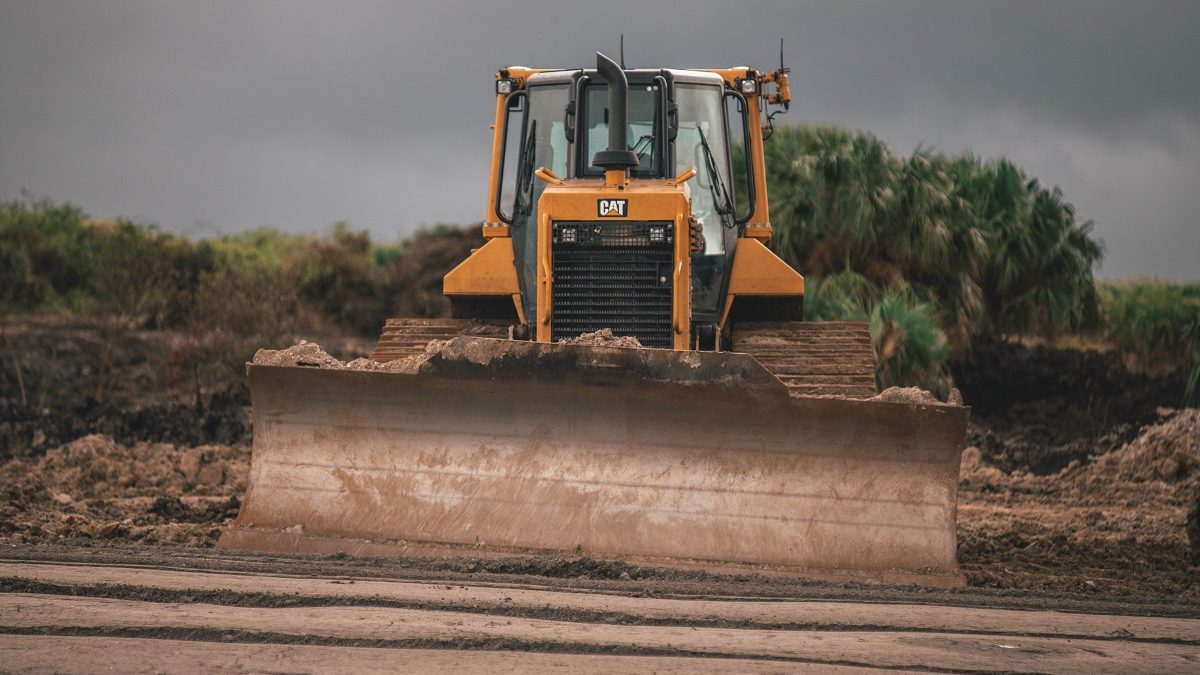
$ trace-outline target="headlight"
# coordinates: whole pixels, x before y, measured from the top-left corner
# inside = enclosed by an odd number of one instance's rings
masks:
[[[572,244],[577,243],[577,233],[576,229],[572,227],[573,228],[563,228],[559,230],[559,234],[561,243]]]
[[[739,91],[744,95],[751,95],[755,93],[757,89],[757,81],[752,78],[746,78],[742,79],[738,79],[737,82]]]
[[[514,86],[513,80],[509,79],[497,79],[495,85],[496,93],[500,95],[507,95],[513,92]]]
[[[649,228],[649,240],[653,243],[661,243],[666,241],[666,228],[663,226],[653,226]]]

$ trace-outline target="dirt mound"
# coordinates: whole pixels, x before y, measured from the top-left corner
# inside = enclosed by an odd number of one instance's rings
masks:
[[[574,338],[562,340],[561,344],[628,348],[644,348],[635,337],[614,335],[611,329],[605,328],[591,333],[586,333]]]
[[[31,487],[44,486],[85,498],[149,496],[165,491],[177,493],[210,493],[228,488],[237,493],[244,488],[244,466],[229,472],[229,463],[245,463],[246,449],[217,445],[183,448],[167,444],[142,443],[131,447],[118,444],[108,436],[90,435],[49,451],[38,459],[30,461],[18,460],[0,467],[6,489],[16,488],[23,491]]]
[[[1006,472],[991,462],[979,447],[969,446],[964,450],[961,468],[963,481],[983,482],[996,488],[1045,491],[1055,489],[1068,489],[1097,494],[1127,494],[1145,490],[1137,484],[1152,482],[1164,483],[1171,490],[1185,491],[1184,484],[1200,483],[1200,409],[1191,408],[1182,410],[1160,409],[1160,420],[1142,428],[1135,437],[1115,450],[1098,453],[1083,460],[1075,460],[1055,474],[1041,475],[1021,469]]]
[[[951,363],[953,375],[967,405],[972,406],[972,422],[968,432],[968,443],[979,447],[989,462],[1007,472],[1023,470],[1042,475],[1054,475],[1074,461],[1087,462],[1089,457],[1118,449],[1137,435],[1139,429],[1158,420],[1157,408],[1179,406],[1184,390],[1185,375],[1182,370],[1160,375],[1130,371],[1117,353],[1000,341],[975,344],[969,358]]]
[[[446,343],[442,341],[432,341],[427,345],[425,353],[410,356],[382,363],[362,357],[347,362],[343,362],[327,353],[316,343],[303,340],[299,343],[281,350],[259,349],[251,361],[254,365],[311,367],[329,369],[344,369],[400,373],[416,373],[421,364],[443,348]]]
[[[344,368],[346,364],[324,351],[318,344],[306,340],[302,340],[297,344],[281,350],[259,349],[253,356],[252,363],[256,365],[283,366],[302,366],[324,368]]]
[[[1115,450],[1075,460],[1054,474],[1040,475],[1021,468],[1008,472],[993,464],[981,449],[969,446],[962,455],[959,503],[959,554],[971,582],[980,585],[1040,589],[1056,587],[1124,594],[1135,586],[1157,593],[1195,597],[1200,590],[1194,583],[1195,565],[1200,561],[1189,539],[1200,539],[1200,526],[1189,524],[1188,508],[1194,508],[1200,486],[1200,410],[1161,410],[1162,417]],[[1005,560],[1000,569],[991,563]]]
[[[1141,430],[1138,436],[1118,450],[1101,456],[1087,468],[1086,474],[1104,479],[1134,482],[1160,481],[1168,483],[1185,483],[1200,477],[1200,409],[1164,410],[1162,420]]]
[[[158,443],[141,443],[131,446],[121,445],[108,436],[90,435],[49,451],[37,459],[14,459],[0,466],[0,541],[60,541],[117,538],[211,546],[224,519],[236,515],[238,495],[243,494],[251,451],[245,446],[208,445],[190,448]]]
[[[953,405],[938,400],[933,394],[917,387],[889,387],[875,397],[875,400],[919,405]]]

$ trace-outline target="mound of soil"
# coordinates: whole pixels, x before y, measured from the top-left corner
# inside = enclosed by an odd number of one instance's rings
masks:
[[[889,387],[875,397],[878,401],[905,403],[919,405],[954,405],[940,401],[931,393],[917,387]]]
[[[317,343],[302,340],[297,344],[281,350],[263,349],[257,350],[251,362],[257,365],[296,366],[302,366],[324,368],[344,368],[346,364],[325,352]]]
[[[1007,588],[1058,589],[1126,594],[1140,592],[1197,597],[1200,589],[1194,582],[1193,552],[1188,532],[1188,512],[1200,481],[1200,409],[1162,410],[1162,417],[1117,449],[1090,461],[1075,460],[1054,475],[1040,475],[1024,470],[1006,472],[987,462],[979,448],[969,447],[963,452],[959,505],[959,556],[972,584]]]
[[[1194,482],[1200,479],[1200,409],[1186,409],[1178,411],[1163,410],[1164,419],[1155,424],[1143,428],[1137,437],[1117,451],[1101,456],[1081,474],[1096,477],[1103,481],[1147,482],[1160,481],[1173,484]]]
[[[341,361],[327,353],[316,343],[301,340],[298,344],[279,350],[261,349],[256,352],[252,360],[253,365],[310,367],[330,369],[344,369],[402,373],[416,373],[421,364],[428,360],[429,356],[439,351],[445,345],[445,341],[433,340],[428,343],[424,354],[417,354],[382,363],[362,357],[346,362]]]
[[[605,328],[594,332],[581,334],[577,337],[561,340],[562,344],[630,348],[642,348],[640,341],[634,336],[616,336],[611,329]]]
[[[249,467],[250,452],[247,446],[208,445],[196,447],[181,447],[169,444],[147,443],[125,446],[104,435],[90,435],[49,451],[35,459],[14,459],[0,466],[0,540],[14,542],[114,539],[195,545],[213,545],[223,522],[236,515]]]
[[[967,405],[972,406],[972,423],[968,432],[968,443],[980,448],[986,461],[1007,472],[1022,470],[1041,475],[1055,474],[1074,461],[1087,462],[1089,457],[1114,450],[1133,439],[1143,426],[1156,422],[1159,408],[1179,406],[1185,386],[1183,371],[1159,375],[1131,371],[1117,353],[998,341],[976,344],[968,360],[951,363],[953,375]]]

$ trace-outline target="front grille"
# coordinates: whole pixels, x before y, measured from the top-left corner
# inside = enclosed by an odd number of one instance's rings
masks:
[[[557,341],[608,327],[616,335],[636,337],[644,346],[667,348],[673,347],[672,316],[673,286],[673,232],[671,222],[617,222],[561,221],[553,223],[552,240],[552,340]]]

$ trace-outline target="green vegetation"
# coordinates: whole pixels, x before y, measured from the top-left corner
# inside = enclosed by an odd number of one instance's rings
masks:
[[[1154,279],[1115,283],[1103,283],[1100,289],[1104,314],[1102,337],[1149,369],[1167,370],[1187,366],[1189,374],[1184,400],[1194,404],[1200,385],[1200,282],[1174,284]]]
[[[881,363],[877,374],[880,385],[909,383],[944,392],[948,387],[945,361],[949,354],[965,355],[979,337],[1035,334],[1049,337],[1096,327],[1101,312],[1092,270],[1103,254],[1103,244],[1091,236],[1091,223],[1078,221],[1073,208],[1057,189],[1047,189],[1007,160],[984,161],[970,155],[948,156],[918,150],[906,158],[892,153],[882,141],[870,134],[829,127],[794,126],[778,128],[765,144],[775,251],[807,276],[828,282],[812,284],[807,303],[814,318],[869,318]]]
[[[422,233],[401,244],[383,246],[373,243],[365,232],[356,232],[339,222],[327,237],[285,234],[268,228],[196,242],[127,221],[93,221],[73,205],[27,198],[0,204],[0,313],[61,311],[113,315],[150,327],[185,329],[201,333],[275,337],[305,332],[350,333],[373,337],[386,317],[397,314],[436,315],[446,311],[438,294],[443,268],[422,276],[428,259],[441,266],[465,257],[476,235],[443,226],[437,234]]]

